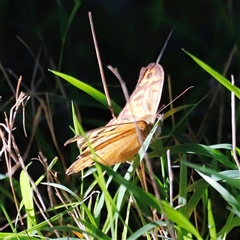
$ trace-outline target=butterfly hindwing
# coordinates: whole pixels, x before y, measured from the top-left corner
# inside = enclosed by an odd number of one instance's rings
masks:
[[[132,123],[121,124],[101,129],[95,129],[99,133],[96,135],[93,129],[85,135],[91,138],[87,141],[83,140],[82,136],[78,138],[80,138],[82,151],[77,160],[67,169],[67,174],[77,173],[86,167],[92,166],[96,160],[97,161],[102,164],[110,166],[120,162],[123,162],[131,158],[136,155],[141,146],[136,131],[135,123],[131,122]],[[140,121],[136,123],[142,138],[144,141],[152,128],[143,121]],[[74,141],[80,141],[75,136]],[[92,153],[91,148],[94,150],[95,154]],[[91,146],[90,149],[89,143]],[[90,137],[94,136],[93,138]]]

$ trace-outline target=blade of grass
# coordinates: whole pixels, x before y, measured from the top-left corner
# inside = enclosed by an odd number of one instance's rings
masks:
[[[187,166],[180,161],[180,175],[179,190],[178,205],[182,206],[179,210],[182,214],[186,215],[186,211],[187,197]],[[184,154],[183,153],[182,160],[186,160],[186,155]]]
[[[91,86],[73,77],[66,74],[62,73],[52,70],[49,69],[49,71],[58,76],[62,78],[70,83],[74,86],[85,92],[94,98],[102,104],[107,108],[108,108],[108,105],[106,97],[104,94]],[[112,102],[112,106],[114,110],[117,114],[121,111],[121,107],[119,107],[114,101],[110,101]]]
[[[129,237],[128,236],[127,240],[133,240],[141,238],[141,236],[145,235],[148,232],[154,228],[161,226],[166,226],[166,223],[162,221],[154,221],[156,222],[152,222],[145,225],[141,228],[139,229],[133,234]]]
[[[187,50],[182,49],[185,53],[191,57],[197,64],[207,72],[220,83],[226,88],[230,91],[233,92],[240,100],[240,89],[237,87],[231,84],[231,82],[220,74],[205,63],[193,55],[186,51]]]
[[[207,211],[208,209],[208,227],[210,236],[210,240],[214,240],[217,239],[216,232],[216,228],[214,219],[212,210],[211,201],[212,200],[208,200]]]
[[[240,216],[240,208],[239,203],[235,197],[225,188],[220,184],[212,178],[204,174],[197,170],[196,170],[200,176],[204,178],[204,180],[210,184],[216,191],[220,193],[220,194],[233,209],[236,215]]]
[[[197,154],[209,157],[215,159],[221,163],[232,169],[236,169],[236,165],[229,160],[226,156],[216,149],[211,147],[212,146],[201,145],[203,144],[188,143],[190,144],[184,144],[173,146],[172,146],[165,148],[159,149],[150,153],[149,152],[149,157],[152,158],[161,155],[166,155],[166,152],[169,148],[171,152],[171,154],[186,153]]]
[[[78,10],[81,4],[81,1],[79,0],[74,0],[75,4],[69,18],[66,26],[63,34],[61,40],[62,41],[60,53],[58,68],[59,71],[60,69],[62,64],[63,52],[67,35],[69,29]],[[65,15],[65,11],[63,11],[61,4],[59,4],[57,10],[62,12],[59,14],[61,17]],[[62,22],[61,20],[60,24]]]
[[[20,186],[22,197],[23,202],[27,215],[27,229],[31,228],[31,227],[36,225],[37,223],[35,216],[35,213],[33,199],[33,192],[30,184],[28,175],[22,170],[20,174]],[[25,168],[27,169],[30,164]]]

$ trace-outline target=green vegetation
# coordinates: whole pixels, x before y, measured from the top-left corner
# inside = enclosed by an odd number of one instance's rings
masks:
[[[2,142],[0,148],[0,239],[185,239],[237,239],[240,226],[240,156],[239,122],[240,118],[239,55],[237,48],[239,44],[237,5],[230,1],[228,5],[223,1],[201,2],[193,1],[187,4],[171,4],[167,1],[149,1],[144,4],[133,1],[120,4],[101,1],[50,1],[48,6],[39,1],[17,3],[9,0],[1,2],[1,24],[0,81],[0,134]],[[155,139],[156,124],[131,164],[126,163],[108,167],[98,164],[76,175],[66,176],[65,171],[80,152],[74,143],[64,147],[64,142],[76,133],[105,125],[111,118],[103,92],[87,16],[89,9],[93,12],[95,28],[104,67],[110,63],[118,68],[130,94],[136,84],[140,68],[154,61],[169,32],[176,26],[161,61],[166,74],[164,90],[160,106],[169,103],[167,89],[174,98],[193,84],[192,88],[168,108],[163,110],[164,116],[161,135]],[[119,113],[125,101],[120,82],[105,69],[107,82],[115,113]],[[142,188],[138,173],[140,163],[144,163],[148,192]],[[153,171],[145,165],[149,158]],[[206,8],[213,14],[208,16]],[[236,86],[230,82],[234,78]],[[148,149],[146,158],[144,149]],[[154,174],[154,181],[149,177]]]

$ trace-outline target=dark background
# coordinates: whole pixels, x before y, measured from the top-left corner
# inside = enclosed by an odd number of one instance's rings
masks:
[[[70,104],[73,99],[85,131],[107,124],[111,117],[110,111],[85,93],[72,86],[64,80],[56,78],[48,69],[52,69],[68,74],[81,80],[102,91],[103,91],[87,13],[92,12],[95,29],[110,94],[113,100],[123,108],[125,101],[119,82],[106,67],[109,63],[118,69],[127,86],[129,93],[133,92],[141,68],[156,60],[170,32],[175,28],[160,62],[164,69],[166,78],[160,106],[169,103],[167,76],[171,78],[172,96],[176,97],[190,86],[195,86],[175,102],[174,107],[196,103],[196,108],[189,113],[187,109],[175,114],[176,129],[169,118],[165,120],[162,129],[163,147],[174,145],[174,137],[180,144],[194,142],[209,145],[220,143],[231,143],[231,111],[230,92],[223,88],[218,89],[219,83],[196,64],[181,49],[185,49],[222,74],[227,64],[226,77],[230,80],[230,75],[234,74],[236,85],[240,87],[239,70],[239,50],[230,58],[234,46],[238,47],[240,42],[240,2],[236,0],[196,0],[192,1],[186,0],[117,0],[113,1],[101,0],[83,0],[72,21],[69,20],[75,4],[74,0],[0,0],[0,97],[0,124],[5,122],[4,111],[9,117],[9,111],[15,103],[15,92],[18,76],[23,75],[21,90],[31,97],[25,109],[27,137],[24,136],[22,124],[22,109],[19,110],[15,123],[14,137],[26,164],[31,161],[32,165],[28,169],[34,180],[44,173],[43,164],[31,160],[37,158],[39,150],[46,158],[49,164],[56,155],[59,159],[53,169],[58,172],[58,178],[62,184],[71,185],[70,190],[79,189],[79,178],[75,177],[67,178],[65,174],[66,167],[74,161],[79,152],[75,144],[65,147],[64,142],[74,135],[68,126],[73,125]],[[218,226],[224,226],[226,219],[227,204],[213,191],[212,201],[217,209],[214,214]],[[4,194],[0,195],[12,220],[17,216],[15,207]],[[238,99],[236,100],[237,146],[240,146],[239,131],[240,108]],[[11,193],[8,180],[0,180],[1,192]],[[49,207],[46,186],[40,185],[38,189]],[[7,173],[3,154],[0,158],[0,173]],[[52,117],[53,130],[51,134],[47,119]],[[0,227],[4,226],[6,220],[2,213],[0,220]],[[20,195],[19,184],[15,181],[14,190]],[[19,165],[13,179],[19,180]],[[41,106],[47,109],[48,113],[43,111],[36,117]],[[200,157],[192,157],[191,162],[201,161]],[[64,41],[63,37],[69,21],[70,25]],[[180,169],[173,169],[177,180]],[[159,165],[153,169],[160,174]],[[34,134],[33,142],[29,142],[31,134]],[[37,127],[34,133],[34,123]]]
[[[143,1],[125,0],[105,1],[101,0],[83,1],[70,25],[64,46],[62,59],[60,54],[63,43],[62,39],[74,5],[74,1],[47,1],[42,0],[28,1],[0,0],[0,60],[3,67],[0,73],[0,95],[3,99],[0,103],[0,121],[4,122],[4,111],[8,112],[15,100],[9,100],[14,94],[18,76],[23,75],[23,83],[21,90],[30,94],[32,98],[26,108],[26,124],[28,133],[32,132],[32,125],[39,103],[36,96],[47,102],[46,94],[48,93],[55,134],[62,154],[62,161],[69,165],[75,158],[77,154],[77,147],[63,147],[64,142],[73,135],[68,126],[72,125],[70,104],[70,100],[74,100],[80,112],[83,126],[87,130],[106,124],[111,117],[108,110],[86,94],[75,88],[63,80],[58,80],[46,69],[53,69],[73,76],[103,91],[90,29],[88,17],[88,11],[92,12],[97,37],[111,97],[123,108],[125,101],[121,87],[118,81],[106,67],[109,63],[118,69],[127,86],[130,94],[133,90],[136,84],[141,67],[155,61],[164,44],[171,30],[176,26],[160,62],[165,71],[165,76],[171,76],[172,93],[174,98],[188,87],[194,85],[193,89],[175,102],[173,106],[180,106],[184,104],[195,104],[206,97],[173,133],[180,141],[185,142],[197,141],[206,144],[214,144],[218,142],[231,143],[230,98],[230,93],[226,90],[220,91],[212,108],[208,111],[209,104],[214,96],[218,83],[213,79],[189,58],[181,49],[185,49],[205,62],[222,74],[234,45],[239,45],[239,16],[240,6],[239,1],[191,1],[151,0]],[[34,140],[31,146],[31,150],[26,157],[28,161],[41,150],[49,161],[59,154],[54,146],[45,114],[42,113]],[[18,115],[16,123],[15,137],[23,154],[30,139],[23,136],[21,115]],[[226,76],[230,80],[230,74],[234,74],[236,83],[239,87],[239,52],[232,57]],[[167,81],[166,80],[160,106],[169,102]],[[164,122],[163,134],[167,135],[171,130],[172,126],[170,118]],[[217,141],[219,119],[223,120],[221,137]],[[207,118],[200,136],[196,135],[206,114]],[[176,122],[180,121],[186,112],[182,111],[175,116]],[[63,174],[61,161],[55,166],[58,171]],[[187,137],[190,131],[196,134],[195,139]],[[220,108],[225,110],[220,115]],[[7,75],[11,82],[5,79]]]

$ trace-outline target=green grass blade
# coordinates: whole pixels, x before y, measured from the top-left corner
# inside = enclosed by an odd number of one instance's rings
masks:
[[[197,230],[187,218],[181,213],[170,206],[167,202],[163,201],[162,200],[162,204],[165,212],[169,220],[173,221],[174,222],[178,225],[178,227],[182,228],[188,231],[188,232],[193,234],[196,238],[200,240],[202,238]]]
[[[192,191],[194,192],[190,199],[189,200],[187,204],[186,211],[186,215],[189,220],[194,210],[197,206],[199,202],[204,195],[205,192],[209,185],[210,184],[206,183],[203,179],[201,179],[195,182],[187,188],[187,191]]]
[[[101,92],[89,85],[73,77],[63,73],[52,70],[49,69],[49,71],[58,76],[62,78],[70,83],[74,86],[78,88],[88,94],[92,97],[94,98],[106,107],[108,108],[107,99],[106,101],[106,96]],[[117,114],[121,111],[121,107],[118,106],[115,102],[111,100],[113,109],[116,114]]]
[[[235,213],[231,212],[228,217],[226,222],[222,229],[217,233],[217,239],[221,239],[225,240],[226,238],[226,237],[231,230],[236,227],[240,227],[240,217],[236,216],[234,218],[234,214]]]
[[[211,201],[212,200],[208,200],[208,206],[207,204],[208,214],[208,225],[210,237],[210,240],[214,240],[217,239],[216,234],[216,228],[214,219],[212,210]]]
[[[68,210],[65,210],[60,213],[52,217],[47,220],[43,221],[38,224],[34,226],[29,229],[24,230],[18,233],[12,233],[8,235],[10,236],[6,236],[5,235],[4,240],[11,239],[11,240],[15,238],[16,239],[21,238],[19,239],[24,239],[23,237],[25,236],[25,239],[30,239],[29,238],[31,235],[32,237],[31,233],[33,233],[35,231],[39,231],[39,229],[43,230],[43,232],[45,228],[48,229],[49,229],[49,222],[52,222],[60,220],[58,219],[68,214]],[[41,239],[39,236],[37,239]],[[30,237],[32,238],[31,239],[36,239],[34,238]],[[52,231],[52,228],[51,229]],[[36,234],[35,235],[36,237]]]
[[[231,82],[216,71],[214,70],[209,66],[202,61],[191,54],[185,50],[183,48],[183,51],[193,59],[196,63],[213,77],[226,88],[230,91],[233,92],[240,100],[240,89],[235,86],[231,84]]]
[[[201,177],[213,187],[216,191],[220,193],[220,194],[225,200],[229,205],[231,205],[235,213],[239,216],[240,216],[240,207],[239,203],[235,197],[225,188],[220,184],[212,178],[204,174],[197,170],[196,170]]]
[[[10,226],[13,233],[17,233],[16,229],[14,227],[11,219],[8,213],[8,212],[5,207],[0,200],[0,208],[1,208],[3,213],[7,220],[9,225]],[[0,234],[0,240],[1,238],[1,232]]]
[[[162,221],[154,221],[156,222],[152,222],[145,225],[129,237],[128,236],[127,240],[133,240],[141,238],[141,236],[145,235],[145,234],[151,230],[156,227],[162,226],[166,226],[166,223]]]
[[[141,188],[135,185],[135,183],[126,180],[118,173],[114,172],[111,168],[104,166],[101,167],[105,170],[106,170],[107,174],[113,176],[113,180],[119,184],[119,185],[123,184],[127,189],[127,190],[131,192],[136,200],[141,202],[147,206],[146,204],[147,202],[149,207],[150,206],[154,208],[159,212],[161,212],[160,205],[157,199],[152,195],[146,192]],[[144,212],[144,209],[143,210]]]
[[[88,229],[89,229],[90,232],[88,233],[94,237],[94,239],[101,239],[112,240],[112,238],[111,238],[102,231],[101,230],[99,227],[96,227],[90,223],[87,222],[80,219],[78,220]]]
[[[171,153],[171,154],[186,153],[197,154],[215,159],[221,163],[232,169],[236,169],[236,165],[230,161],[227,157],[218,150],[209,146],[208,146],[201,144],[190,143],[188,144],[184,144],[173,146],[172,146],[165,148],[159,149],[148,154],[150,158],[155,157],[161,155],[166,155],[166,151],[169,149]]]
[[[183,105],[178,107],[173,108],[165,113],[164,114],[163,119],[164,117],[164,120],[178,112],[179,112],[188,108],[191,108],[190,112],[198,105],[196,104],[191,104],[187,105]]]
[[[29,179],[29,177],[23,169],[20,174],[20,185],[22,197],[23,202],[27,215],[27,229],[31,228],[31,227],[36,225],[37,223],[35,216],[35,213],[33,199],[33,191],[30,184]]]
[[[238,170],[232,170],[220,172],[216,172],[216,171],[208,167],[204,166],[203,167],[198,165],[186,162],[183,163],[190,167],[199,171],[204,172],[202,173],[207,174],[215,181],[223,181],[230,185],[230,186],[239,190],[239,182],[240,174]]]
[[[139,154],[137,155],[133,161],[133,164],[130,165],[124,177],[125,180],[128,181],[131,179],[140,162],[144,157],[146,150],[147,149],[156,130],[159,122],[159,120],[154,126],[144,143],[140,150],[139,149]],[[117,194],[115,195],[116,207],[116,208],[119,212],[121,208],[124,201],[125,193],[126,195],[127,188],[125,185],[121,185],[118,190]],[[148,214],[149,213],[147,208],[144,208],[145,214]],[[114,218],[115,218],[119,215],[117,215],[115,213]],[[116,171],[115,169],[114,171]]]
[[[40,183],[43,185],[50,186],[54,188],[57,188],[69,193],[70,194],[75,198],[76,198],[77,201],[81,202],[82,200],[81,198],[68,188],[63,185],[56,183],[44,182]]]
[[[64,31],[62,38],[61,37],[62,42],[60,54],[59,60],[58,71],[61,68],[63,56],[63,52],[67,35],[69,29],[78,10],[81,4],[81,1],[79,0],[74,0],[75,4],[73,9],[67,22],[67,24]],[[65,16],[65,12],[61,5],[62,4],[57,5],[59,6],[57,10],[59,11],[59,15],[61,16]],[[65,22],[60,20],[61,22],[59,23],[64,22],[65,24]]]
[[[181,207],[179,210],[182,214],[186,215],[186,211],[187,197],[187,166],[181,162],[183,162],[184,161],[180,161],[180,175],[179,190],[178,205],[182,206]],[[185,161],[186,160],[186,156],[184,153],[181,159]]]
[[[131,202],[130,200],[127,205],[127,209],[126,214],[124,227],[122,233],[122,239],[127,239],[128,229],[129,231],[128,224],[129,226],[130,212],[132,211],[130,211],[132,203]],[[115,218],[116,220],[119,218]],[[137,239],[136,237],[135,239]]]

